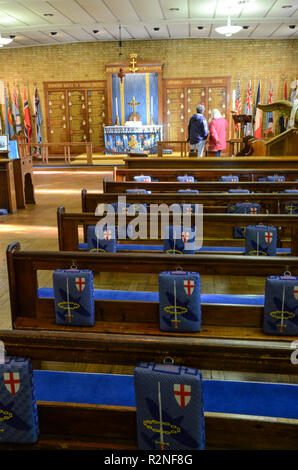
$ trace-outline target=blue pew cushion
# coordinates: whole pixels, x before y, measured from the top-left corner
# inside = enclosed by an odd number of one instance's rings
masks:
[[[190,175],[185,175],[183,176],[177,176],[177,181],[180,182],[185,182],[190,183],[195,181],[194,176]]]
[[[233,381],[225,380],[203,379],[204,412],[224,413],[253,416],[271,417],[298,420],[298,388],[298,384]],[[112,406],[135,407],[134,376],[130,375],[73,372],[42,370],[35,370],[33,373],[36,397],[37,401],[102,405]]]
[[[151,182],[151,176],[147,175],[135,175],[137,176],[133,176],[134,181],[139,182]]]
[[[88,251],[93,253],[110,252],[116,252],[117,246],[117,235],[115,227],[104,226],[101,230],[92,225],[87,227],[87,241]]]
[[[176,192],[178,193],[185,194],[199,194],[199,190],[195,189],[180,189]]]
[[[227,207],[227,211],[228,213],[249,214],[259,214],[260,212],[260,204],[256,203],[242,202],[237,202],[239,203],[232,204],[228,204]]]
[[[292,201],[285,203],[285,213],[288,214],[298,214],[298,203],[293,201]],[[286,193],[290,194],[292,193],[296,194],[298,193],[298,189],[288,189],[283,191]]]
[[[171,149],[162,149],[162,153],[165,154],[172,154],[173,152],[173,150]]]
[[[38,440],[39,432],[39,427],[38,416],[34,385],[32,366],[30,359],[19,357],[6,356],[5,361],[0,364],[0,422],[1,442],[16,443],[33,443]]]
[[[161,272],[158,277],[159,291],[159,309],[160,329],[163,331],[171,331],[175,332],[186,331],[200,331],[201,327],[201,294],[200,275],[195,272],[187,272],[180,270],[176,271],[169,271]]]
[[[276,175],[272,176],[273,175],[268,175],[267,177],[267,181],[276,182],[283,182],[285,181],[285,177],[283,176]]]
[[[229,175],[231,176],[221,176],[219,179],[219,181],[224,182],[237,182],[239,181],[239,177],[237,176]]]
[[[0,208],[0,215],[7,215],[8,214],[8,210],[4,208]]]
[[[228,204],[227,208],[227,212],[229,213],[248,214],[256,214],[260,213],[260,205],[257,203],[253,203],[243,202],[245,203],[240,202],[242,203]],[[245,227],[238,226],[234,226],[236,227],[233,227],[233,237],[236,239],[243,239],[245,236]]]
[[[245,236],[245,254],[252,256],[275,256],[277,249],[277,231],[276,227],[270,226],[260,225],[250,225],[246,227]]]
[[[88,270],[68,269],[70,270],[55,270],[53,273],[53,286],[55,307],[56,321],[57,324],[80,326],[94,326],[94,298],[93,275],[92,271]]]
[[[258,181],[262,181],[262,182],[266,181],[275,182],[283,182],[285,181],[285,177],[284,176],[274,175],[268,175],[270,176],[258,178]]]
[[[230,193],[249,193],[251,192],[247,189],[239,189],[241,188],[237,189],[239,188],[235,189],[232,188],[227,191]]]
[[[200,370],[170,364],[139,363],[134,370],[134,380],[136,407],[138,446],[140,450],[203,450],[205,446],[205,430],[203,400],[203,385]]]
[[[126,189],[125,192],[129,194],[151,194],[151,191],[146,190],[141,188],[137,188],[133,189]]]
[[[264,334],[271,334],[293,336],[298,336],[298,277],[288,274],[281,276],[270,276],[266,279],[265,292],[265,299],[263,325]]]
[[[163,249],[164,253],[169,254],[195,254],[195,232],[191,227],[173,226],[166,226],[164,232],[164,238]]]

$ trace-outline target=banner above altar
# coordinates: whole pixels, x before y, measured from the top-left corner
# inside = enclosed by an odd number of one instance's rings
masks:
[[[131,125],[129,126],[105,126],[104,131],[105,145],[106,153],[117,154],[127,153],[131,151],[146,151],[150,153],[157,153],[157,142],[162,140],[163,125],[153,125],[135,126]]]

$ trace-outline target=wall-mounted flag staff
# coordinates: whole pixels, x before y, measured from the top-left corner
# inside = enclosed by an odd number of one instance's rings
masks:
[[[32,134],[32,129],[31,118],[28,100],[27,97],[26,88],[24,88],[24,125],[27,142],[30,143],[30,139]]]
[[[262,138],[262,110],[256,107],[255,122],[254,136],[257,138]],[[260,103],[261,87],[261,83],[259,82],[257,93],[256,102],[256,106]]]
[[[5,133],[9,135],[9,139],[13,139],[11,138],[15,135],[13,123],[11,110],[10,106],[9,99],[7,92],[7,90],[5,87]]]
[[[37,142],[40,143],[42,142],[41,133],[41,126],[43,119],[40,103],[39,95],[36,87],[34,97],[34,112],[36,119],[35,119],[37,138]]]
[[[20,111],[19,113],[18,98],[17,93],[15,87],[13,90],[13,97],[12,110],[14,118],[16,129],[16,134],[18,135],[22,131],[21,120]]]

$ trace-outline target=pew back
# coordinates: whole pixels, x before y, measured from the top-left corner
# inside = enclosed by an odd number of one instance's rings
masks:
[[[156,182],[116,181],[109,181],[106,177],[103,181],[103,189],[104,193],[123,193],[128,189],[144,189],[156,193],[162,193],[166,192],[170,193],[174,193],[180,190],[185,190],[190,189],[208,193],[217,192],[226,192],[232,189],[247,189],[251,192],[264,193],[279,193],[289,189],[298,189],[298,182],[282,182],[278,183],[272,182],[235,182],[231,183],[223,182],[195,182],[191,183],[181,182],[172,182],[168,181],[162,182]]]
[[[257,224],[272,225],[278,227],[278,247],[291,247],[291,255],[298,256],[298,238],[297,234],[298,226],[298,216],[282,214],[281,215],[261,214],[220,214],[203,214],[202,219],[199,219],[199,223],[202,224],[202,242],[203,246],[243,246],[243,240],[234,237],[234,226],[244,227],[248,225]],[[85,235],[84,242],[86,242],[86,231],[88,225],[94,225],[104,218],[93,213],[66,213],[63,205],[57,209],[57,219],[59,246],[59,250],[64,251],[76,251],[80,249],[87,249],[79,247],[79,230],[82,226]],[[163,225],[172,224],[174,220],[174,216],[171,212],[164,223],[160,213],[156,219],[152,214],[143,214],[141,219],[142,229],[137,239],[118,240],[119,243],[116,251],[121,252],[121,244],[125,244],[129,243],[130,246],[138,244],[144,245],[142,251],[146,250],[145,245],[160,245],[161,253],[163,249]],[[127,225],[134,220],[134,216],[131,216],[115,214],[115,223],[116,227]],[[150,237],[151,231],[151,222],[158,229],[157,238]],[[191,215],[191,225],[195,226],[195,215]],[[144,239],[142,233],[147,233]],[[126,249],[124,245],[122,249]]]
[[[149,204],[165,204],[169,205],[174,204],[203,204],[203,212],[226,212],[228,204],[233,204],[237,202],[250,202],[259,203],[261,207],[261,212],[265,213],[276,214],[284,213],[285,207],[289,203],[298,201],[298,194],[282,193],[284,194],[260,193],[241,194],[221,193],[188,194],[180,193],[155,193],[151,194],[125,194],[125,202],[151,205]],[[119,197],[124,197],[124,193],[88,193],[86,189],[82,189],[82,212],[94,212],[99,204],[118,202]]]

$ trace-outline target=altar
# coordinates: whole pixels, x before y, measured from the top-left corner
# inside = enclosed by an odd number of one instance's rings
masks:
[[[146,151],[150,153],[157,153],[157,142],[162,140],[163,136],[162,137],[163,125],[128,125],[126,126],[106,126],[104,129],[104,137],[106,153],[115,154],[120,154],[127,153],[131,151]]]

